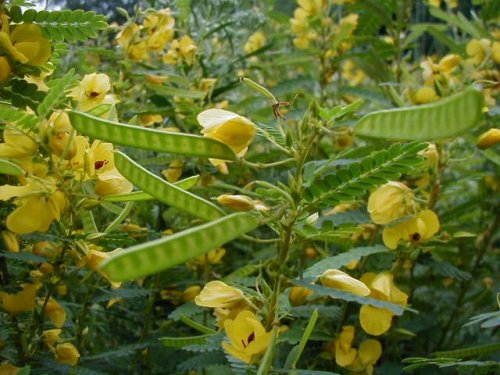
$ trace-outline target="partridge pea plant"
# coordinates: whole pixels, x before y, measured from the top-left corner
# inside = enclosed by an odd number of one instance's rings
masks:
[[[296,4],[270,1],[201,1],[149,2],[150,8],[119,9],[120,23],[107,24],[106,17],[80,10],[35,10],[23,1],[0,2],[0,366],[0,374],[74,373],[185,374],[393,374],[431,371],[446,374],[449,367],[465,373],[494,373],[498,368],[498,310],[496,246],[498,242],[498,97],[499,31],[489,14],[489,1],[481,2],[481,13],[462,13],[456,2],[298,0]],[[433,41],[427,50],[418,44],[426,37]],[[433,22],[417,23],[423,11]]]

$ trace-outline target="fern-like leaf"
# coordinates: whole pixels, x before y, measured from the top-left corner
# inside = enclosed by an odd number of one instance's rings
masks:
[[[11,16],[14,22],[28,22],[37,24],[41,26],[44,34],[48,39],[58,42],[65,41],[72,43],[79,41],[85,41],[90,38],[96,38],[98,31],[108,27],[105,16],[96,14],[95,12],[79,10],[45,11],[37,11],[33,9],[28,9],[23,13],[18,7],[13,7],[11,11]]]
[[[40,104],[37,109],[38,115],[42,118],[46,117],[60,102],[65,96],[68,90],[72,88],[76,84],[77,80],[77,76],[74,72],[74,68],[69,71],[63,77],[52,81],[48,84],[50,89],[44,99]]]
[[[8,104],[0,103],[0,123],[12,123],[16,125],[16,126],[25,130],[28,130],[32,128],[39,122],[39,118],[32,114],[14,107]]]
[[[368,191],[388,181],[397,179],[404,173],[410,173],[421,163],[422,158],[417,154],[428,146],[426,143],[409,143],[404,145],[398,144],[393,144],[389,149],[376,152],[361,160],[360,162],[351,164],[347,167],[338,170],[334,173],[317,177],[309,186],[306,186],[305,197],[310,203],[310,207],[321,208],[332,206],[344,201],[349,201],[362,196]]]

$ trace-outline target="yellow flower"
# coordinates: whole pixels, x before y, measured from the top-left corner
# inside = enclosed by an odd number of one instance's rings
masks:
[[[305,49],[309,48],[310,41],[309,40],[307,37],[308,36],[300,36],[302,37],[294,38],[293,41],[294,46],[298,48],[299,49]]]
[[[115,282],[110,279],[99,267],[101,262],[113,255],[119,253],[124,249],[118,248],[112,251],[106,252],[102,252],[91,248],[87,254],[86,261],[86,266],[93,271],[98,273],[109,281],[113,289],[117,289],[121,286],[121,282]]]
[[[166,8],[148,14],[145,18],[143,24],[144,28],[153,33],[160,31],[165,33],[173,29],[175,23],[175,19],[172,15],[170,8]]]
[[[104,98],[106,94],[110,91],[111,87],[109,76],[103,73],[94,73],[87,75],[85,75],[80,84],[80,86],[84,96],[83,99],[88,101],[101,102]]]
[[[147,42],[143,41],[140,42],[136,43],[135,43],[130,46],[127,51],[127,54],[130,59],[134,61],[146,61],[150,59],[150,55],[149,57]]]
[[[364,274],[361,279],[372,291],[368,297],[406,306],[408,296],[393,284],[393,275],[389,272],[384,272],[377,275],[370,272]],[[394,314],[391,310],[383,308],[374,307],[370,305],[363,305],[360,310],[359,318],[361,326],[366,333],[376,336],[378,336],[388,331],[390,328]]]
[[[244,293],[240,290],[230,286],[221,281],[212,281],[207,283],[195,299],[195,303],[199,306],[214,308],[228,308],[230,309],[240,304],[245,300]]]
[[[15,366],[7,362],[8,363],[4,363],[0,364],[0,374],[3,375],[16,375],[20,373],[21,369],[21,368]]]
[[[0,304],[2,308],[6,311],[11,314],[16,314],[22,312],[26,312],[33,311],[36,305],[35,303],[37,291],[42,285],[37,283],[37,284],[24,283],[22,286],[22,290],[16,293],[11,294],[4,292],[0,292]]]
[[[350,365],[355,359],[357,354],[357,350],[351,347],[354,339],[354,326],[349,325],[347,326],[343,326],[342,331],[334,342],[335,352],[335,360],[338,365],[342,367],[346,367]]]
[[[258,50],[264,46],[266,42],[266,38],[264,33],[260,31],[257,31],[250,36],[244,46],[244,48],[245,52],[250,53],[254,52]]]
[[[491,147],[499,143],[500,141],[500,129],[494,128],[492,128],[480,135],[476,143],[479,148],[484,149]]]
[[[486,57],[486,56],[490,49],[491,41],[483,38],[479,40],[477,39],[473,39],[467,44],[466,49],[467,54],[470,56],[470,60],[473,64],[478,65],[482,63]]]
[[[416,243],[429,239],[437,233],[439,229],[439,220],[436,214],[431,210],[423,210],[409,220],[402,222],[390,227],[385,227],[383,231],[383,243],[390,249],[396,249],[400,240],[402,239]]]
[[[8,80],[10,76],[12,71],[10,65],[8,61],[4,56],[0,56],[0,85],[2,84]]]
[[[13,233],[9,231],[1,231],[1,236],[5,245],[5,246],[9,252],[13,252],[17,253],[20,249],[18,240],[16,234]]]
[[[181,39],[177,39],[172,41],[170,48],[167,54],[163,56],[163,62],[167,64],[177,64],[181,59],[185,61],[188,65],[192,65],[195,56],[197,52],[197,47],[192,39],[188,35],[184,35]]]
[[[461,63],[461,59],[459,55],[455,54],[448,54],[441,59],[438,64],[438,67],[441,73],[450,73]]]
[[[323,0],[297,0],[298,5],[304,10],[308,17],[309,16],[321,15],[323,9],[325,5],[325,1]]]
[[[49,137],[49,147],[57,156],[61,156],[66,149],[66,158],[71,159],[76,153],[77,149],[77,145],[75,137],[71,138],[70,136],[73,130],[68,114],[64,111],[58,110],[53,113],[49,119],[48,135]],[[71,141],[71,144],[67,143]]]
[[[33,133],[26,133],[15,127],[16,126],[7,125],[3,133],[3,137],[4,143],[0,143],[0,157],[20,159],[27,158],[31,159],[38,148],[37,144],[33,138]]]
[[[254,200],[247,196],[241,195],[224,194],[217,197],[217,201],[221,204],[230,208],[237,211],[247,211],[255,209],[262,211],[267,211],[270,209],[264,204],[258,200]]]
[[[370,294],[370,289],[362,282],[350,276],[346,273],[342,271],[335,269],[329,269],[324,272],[320,277],[321,283],[325,286],[345,291],[361,296],[366,296]]]
[[[256,362],[254,357],[266,351],[271,341],[271,333],[267,332],[254,313],[245,310],[239,313],[234,320],[229,319],[224,322],[224,326],[226,334],[230,342],[223,342],[222,345],[225,351],[234,357],[246,363]]]
[[[305,287],[297,286],[295,286],[290,288],[289,295],[289,300],[291,305],[294,306],[298,306],[303,304],[307,299],[309,297],[315,293],[311,290]]]
[[[433,87],[425,86],[420,88],[419,88],[415,94],[413,95],[412,100],[414,104],[423,104],[430,103],[439,99],[439,97]]]
[[[234,153],[241,157],[245,154],[251,141],[252,141],[256,133],[256,127],[254,123],[248,119],[235,113],[220,109],[210,109],[200,113],[197,117],[199,124],[203,127],[202,134],[207,137],[214,139],[226,144],[232,149]]]
[[[356,67],[352,60],[348,59],[343,63],[342,67],[341,76],[348,81],[351,86],[356,86],[361,84],[365,81],[366,77],[366,73],[361,69]],[[352,145],[352,140],[351,143]]]
[[[492,57],[494,61],[498,64],[500,64],[500,42],[495,41],[492,45]]]
[[[196,258],[196,262],[197,262],[201,264],[211,264],[209,265],[219,264],[224,255],[225,255],[226,251],[224,248],[219,248],[210,251],[204,254],[199,256]]]
[[[66,196],[61,192],[56,189],[55,181],[50,180],[28,180],[28,184],[23,186],[18,186],[6,185],[0,186],[0,200],[9,200],[15,196],[14,202],[18,207],[8,215],[6,222],[8,230],[18,234],[25,234],[35,232],[46,232],[54,220],[60,220],[62,213],[66,208],[67,204]]]
[[[198,285],[192,285],[185,289],[182,293],[182,300],[185,302],[191,301],[200,293],[201,289],[202,288]]]
[[[307,35],[309,28],[308,15],[306,11],[302,8],[297,8],[294,12],[294,16],[291,20],[291,29],[293,33],[297,34],[298,37]]]
[[[51,44],[42,34],[42,29],[38,25],[30,23],[24,23],[16,26],[10,34],[9,31],[9,21],[7,15],[1,15],[0,43],[4,48],[15,60],[27,65],[38,66],[44,65],[49,59],[51,55]]]
[[[391,222],[414,211],[415,205],[413,198],[413,194],[409,188],[402,183],[392,181],[379,187],[370,195],[367,208],[371,218],[374,223],[383,225]]]
[[[55,345],[60,339],[60,335],[62,331],[61,329],[51,329],[49,330],[44,330],[42,335],[43,339],[43,342],[50,348],[48,349],[54,350]]]
[[[148,127],[148,126],[152,126],[153,124],[157,123],[161,124],[163,121],[163,117],[159,114],[147,114],[143,115],[139,115],[139,121],[140,125]]]
[[[55,357],[57,362],[68,365],[75,366],[78,362],[80,355],[77,349],[73,344],[69,343],[64,343],[56,346],[55,351]]]
[[[166,178],[168,182],[173,183],[177,182],[182,175],[184,162],[180,159],[175,159],[170,163],[168,168],[162,171],[162,175]]]
[[[374,364],[378,361],[382,353],[382,347],[381,343],[377,340],[373,339],[365,339],[360,345],[358,349],[357,355],[354,361],[347,367],[353,375],[373,375],[373,370]]]
[[[50,298],[45,307],[43,311],[44,311],[45,315],[50,319],[55,327],[60,328],[63,326],[66,319],[66,314],[64,309],[54,298]]]
[[[133,23],[126,26],[117,34],[115,39],[121,47],[125,50],[127,49],[131,42],[133,38],[139,31],[139,27],[137,24]]]
[[[103,196],[113,194],[127,193],[132,191],[133,185],[122,176],[116,168],[114,162],[114,149],[113,144],[95,140],[89,150],[86,150],[87,169],[87,173],[89,177],[97,179],[95,190],[97,194]]]

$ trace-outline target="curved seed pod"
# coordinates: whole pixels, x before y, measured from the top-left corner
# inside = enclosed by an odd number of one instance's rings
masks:
[[[0,174],[5,174],[9,175],[20,176],[25,175],[26,172],[20,167],[16,164],[9,161],[8,160],[0,159]]]
[[[176,233],[170,236],[131,247],[122,252],[112,256],[103,262],[101,268],[113,281],[122,281],[136,279],[162,271],[201,255],[222,245],[257,227],[259,222],[255,217],[247,213],[236,213],[208,223]]]
[[[105,120],[90,115],[82,112],[72,111],[69,115],[72,125],[76,129],[81,133],[102,140],[112,142],[115,144],[143,149],[153,151],[176,154],[207,157],[228,160],[235,160],[236,156],[228,146],[216,140],[201,136],[168,132],[160,130],[144,128]]]
[[[431,104],[372,112],[361,118],[355,126],[355,133],[360,136],[399,140],[432,140],[456,136],[477,125],[482,118],[483,96],[479,91],[471,87],[455,95]]]
[[[222,217],[224,214],[222,210],[214,204],[201,198],[170,183],[153,174],[135,162],[126,155],[120,152],[115,152],[115,164],[117,168],[124,177],[135,185],[141,188],[143,191],[164,203],[179,209],[201,219],[209,221]]]

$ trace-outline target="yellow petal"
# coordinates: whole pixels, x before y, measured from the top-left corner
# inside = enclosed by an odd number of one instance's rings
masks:
[[[70,365],[75,366],[78,362],[80,355],[77,349],[73,344],[69,343],[64,343],[56,346],[55,352],[56,360],[57,362]]]
[[[358,280],[339,270],[334,269],[330,269],[325,271],[321,277],[322,284],[328,287],[339,289],[345,291],[347,291],[360,296],[366,296],[370,294],[370,289],[362,282]]]
[[[383,241],[385,246],[390,249],[393,250],[397,248],[398,244],[402,237],[400,232],[397,227],[385,227],[383,231]]]
[[[44,330],[42,335],[43,339],[43,342],[52,350],[54,350],[54,347],[56,343],[60,340],[60,335],[62,331],[61,329],[51,329],[49,330]]]
[[[421,212],[420,212],[418,216],[418,218],[424,222],[425,224],[425,231],[421,234],[423,239],[428,239],[435,235],[439,230],[440,225],[439,222],[438,216],[431,210],[425,210]]]
[[[45,307],[44,312],[49,318],[52,322],[55,327],[60,328],[63,326],[66,319],[66,314],[64,309],[54,298],[50,298]]]
[[[39,284],[30,284],[26,283],[22,285],[22,290],[16,293],[11,294],[4,292],[0,292],[0,297],[1,307],[6,311],[12,314],[23,312],[33,311],[35,307],[35,302],[37,291],[41,285]]]
[[[195,303],[199,306],[217,308],[215,307],[224,308],[230,308],[239,303],[244,299],[243,291],[232,287],[220,281],[211,281],[205,285],[203,289],[195,299]]]
[[[353,348],[348,349],[350,350],[345,351],[338,348],[337,341],[335,343],[335,361],[338,365],[342,367],[346,367],[350,365],[354,360],[355,359],[357,354],[357,350]]]
[[[223,342],[222,345],[223,349],[229,354],[238,359],[246,363],[250,363],[251,361],[252,356],[248,353],[244,351],[238,350],[233,346],[226,342]]]
[[[375,364],[381,356],[382,352],[382,347],[381,343],[377,340],[373,339],[367,339],[362,342],[359,347],[358,352],[358,356],[361,362],[365,365]]]
[[[359,316],[360,324],[364,331],[369,334],[376,336],[378,336],[386,332],[390,329],[392,321],[393,314],[390,310],[386,309],[377,308],[369,305],[363,305],[360,310]]]
[[[407,186],[399,182],[392,181],[379,187],[370,195],[367,208],[371,218],[374,223],[383,225],[391,222],[409,213],[414,207],[413,194]]]

